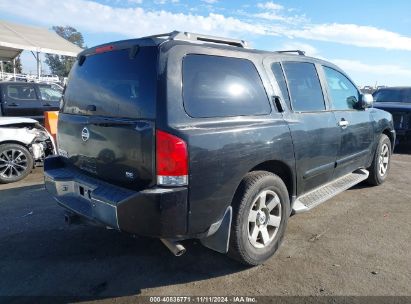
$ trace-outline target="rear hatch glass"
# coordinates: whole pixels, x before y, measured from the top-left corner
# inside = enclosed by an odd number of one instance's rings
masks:
[[[156,81],[156,47],[141,47],[136,52],[133,48],[111,51],[103,53],[86,56],[84,61],[81,65],[76,63],[71,71],[69,81],[64,96],[64,105],[63,112],[69,114],[100,115],[114,117],[145,118],[154,118],[155,107]]]
[[[98,178],[127,188],[138,189],[146,187],[155,181],[154,146],[155,127],[154,123],[156,99],[157,67],[157,47],[141,47],[136,52],[135,48],[116,50],[86,56],[84,61],[80,58],[72,68],[63,99],[64,103],[59,119],[58,128],[58,141],[60,154],[66,157],[67,161],[85,172]]]

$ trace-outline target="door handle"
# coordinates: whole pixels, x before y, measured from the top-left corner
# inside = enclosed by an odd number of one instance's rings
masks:
[[[338,123],[339,126],[344,129],[349,125],[349,122],[346,120],[345,119],[341,119]]]
[[[8,105],[11,107],[16,107],[20,105],[16,103],[12,103]]]
[[[42,105],[45,107],[47,106],[48,107],[52,105],[48,103]]]

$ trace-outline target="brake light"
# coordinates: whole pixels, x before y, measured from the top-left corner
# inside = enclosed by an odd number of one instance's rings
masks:
[[[181,139],[175,136],[160,130],[156,130],[156,150],[157,182],[159,185],[174,186],[180,186],[187,185],[188,181],[188,151],[186,143]]]
[[[106,46],[98,47],[95,49],[95,53],[101,53],[111,51],[114,49],[113,45],[108,45]]]

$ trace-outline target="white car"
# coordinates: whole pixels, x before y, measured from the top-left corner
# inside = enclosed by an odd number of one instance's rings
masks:
[[[9,183],[21,180],[27,176],[35,166],[42,165],[45,157],[56,153],[56,148],[53,137],[48,132],[48,131],[35,120],[27,118],[15,117],[0,117],[0,183]]]

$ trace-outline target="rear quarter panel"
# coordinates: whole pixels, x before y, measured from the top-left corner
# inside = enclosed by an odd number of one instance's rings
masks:
[[[208,228],[210,224],[219,220],[224,213],[226,207],[230,205],[237,188],[244,176],[256,166],[266,161],[273,160],[280,160],[290,168],[294,168],[294,153],[289,130],[282,119],[262,118],[253,120],[244,120],[236,124],[218,122],[192,128],[180,130],[188,140],[190,157],[189,198],[190,209],[189,228],[194,232],[201,232]]]

